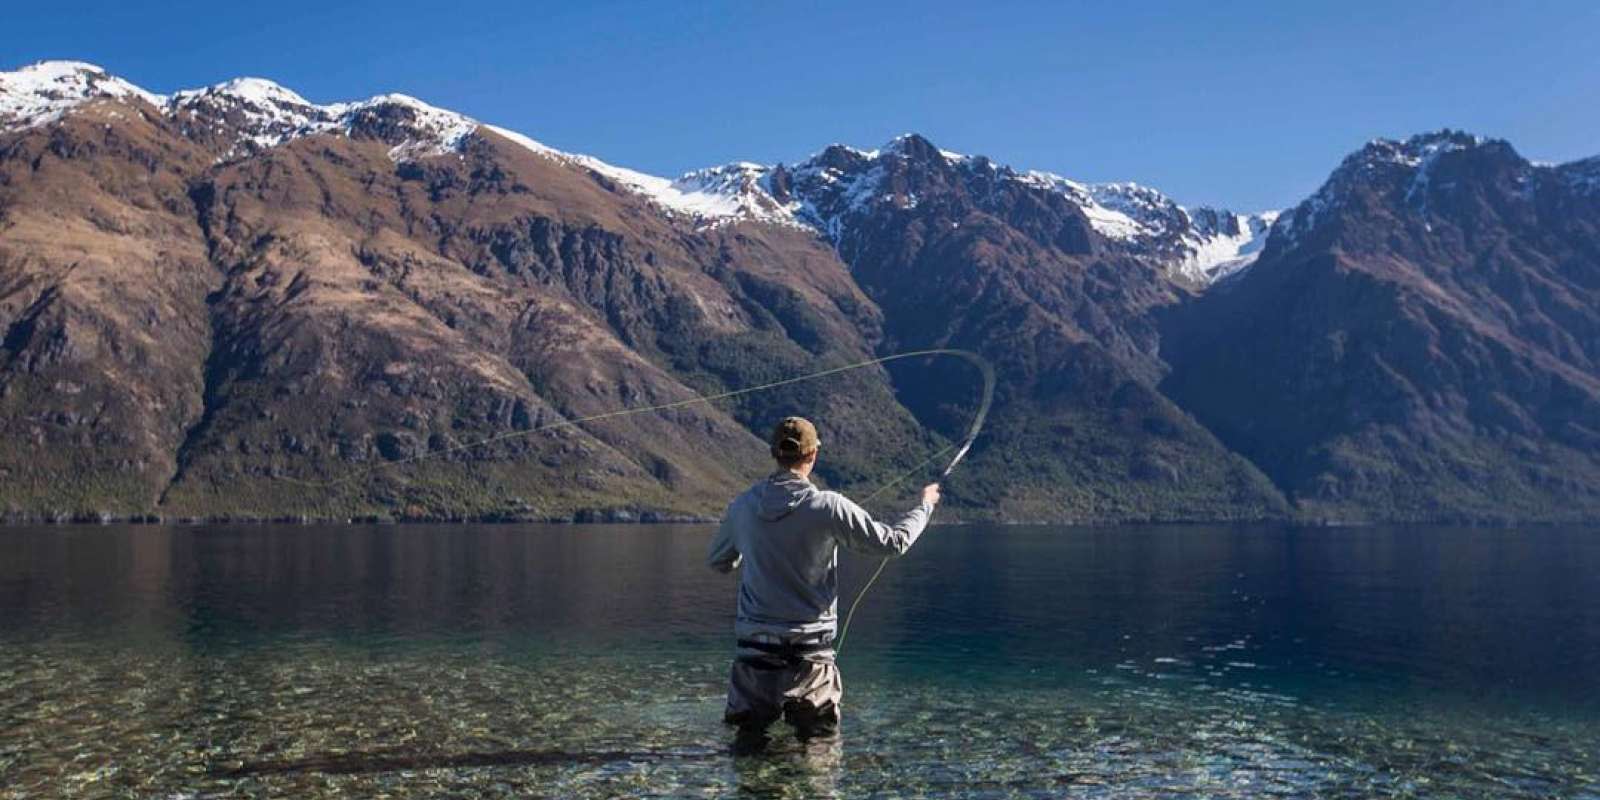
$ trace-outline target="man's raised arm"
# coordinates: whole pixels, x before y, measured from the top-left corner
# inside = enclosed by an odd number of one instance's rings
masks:
[[[939,486],[935,483],[924,487],[920,504],[891,525],[875,521],[865,509],[842,495],[834,492],[827,493],[830,514],[834,536],[841,546],[856,553],[889,557],[903,555],[914,543],[928,523],[934,508],[940,500]]]

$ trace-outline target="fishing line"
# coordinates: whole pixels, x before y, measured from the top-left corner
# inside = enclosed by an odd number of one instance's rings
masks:
[[[980,404],[974,414],[966,436],[957,452],[940,474],[941,481],[949,475],[966,455],[981,431],[992,403],[995,384],[995,376],[991,365],[975,353],[962,350],[949,350],[949,354],[961,356],[979,369],[984,382]],[[879,562],[872,574],[855,596],[840,627],[834,645],[835,657],[842,653],[843,645],[856,612],[862,601],[886,568],[890,558],[885,556]],[[864,498],[861,502],[865,503],[912,474],[956,445],[952,444],[936,452],[905,473],[885,484]]]
[[[932,348],[888,355],[794,377],[710,395],[701,395],[677,401],[614,411],[542,425],[528,430],[513,431],[396,460],[353,471],[343,477],[327,481],[305,481],[280,475],[280,480],[308,487],[326,488],[350,483],[380,471],[513,439],[625,416],[676,409],[698,404],[710,404],[717,401],[804,382],[902,359],[932,356],[950,356],[965,360],[979,370],[983,380],[981,400],[955,455],[942,470],[938,479],[945,479],[968,453],[982,429],[992,404],[996,380],[992,365],[972,351],[950,348]],[[886,557],[881,559],[875,570],[852,601],[836,639],[835,654],[841,652],[852,620],[862,601],[884,570],[890,559]],[[936,451],[896,477],[883,484],[858,502],[864,504],[916,473],[958,445],[953,443]]]
[[[929,356],[952,356],[961,358],[977,366],[984,375],[985,393],[980,412],[961,450],[946,469],[945,476],[966,453],[982,422],[992,395],[994,381],[992,368],[977,354],[965,350],[945,348],[934,348],[892,354],[798,376],[709,395],[698,395],[682,400],[640,407],[624,409],[550,423],[525,430],[512,431],[350,471],[342,477],[323,481],[311,481],[278,475],[277,480],[313,488],[327,488],[351,483],[365,478],[374,473],[477,448],[504,441],[631,415],[670,410],[698,404],[708,404],[735,397],[804,382],[902,359]],[[907,477],[909,472],[880,487],[867,498],[873,497]]]

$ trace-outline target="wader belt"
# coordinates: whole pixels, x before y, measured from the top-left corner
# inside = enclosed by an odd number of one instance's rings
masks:
[[[832,640],[812,642],[778,642],[760,641],[740,638],[736,643],[738,648],[759,651],[763,656],[740,655],[737,660],[757,668],[774,669],[796,666],[805,660],[806,655],[833,650],[834,645]]]

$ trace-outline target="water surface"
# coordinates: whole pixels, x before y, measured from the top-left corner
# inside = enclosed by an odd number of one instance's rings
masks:
[[[105,527],[0,528],[0,797],[569,796],[1372,797],[1600,797],[1600,530],[936,527],[873,588],[844,650],[845,734],[837,744],[805,746],[781,736],[765,757],[733,758],[719,717],[729,652],[734,583],[701,567],[708,526]],[[871,564],[849,562],[845,585],[852,593]]]

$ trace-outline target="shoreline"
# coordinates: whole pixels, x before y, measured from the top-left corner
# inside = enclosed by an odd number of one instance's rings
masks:
[[[281,526],[462,525],[620,525],[715,525],[721,517],[679,514],[648,510],[618,509],[587,509],[563,516],[547,516],[513,513],[498,513],[451,517],[412,517],[377,514],[341,516],[284,515],[243,515],[171,516],[156,514],[119,515],[107,513],[48,514],[0,513],[0,529],[27,526],[147,525],[154,526],[201,526],[206,525]],[[990,525],[1013,527],[1046,526],[1083,528],[1145,526],[1268,525],[1313,528],[1339,528],[1445,526],[1490,529],[1521,527],[1599,526],[1600,519],[1574,518],[1519,518],[1495,517],[1334,519],[1287,516],[1280,517],[1196,518],[1010,519],[987,516],[964,516],[956,513],[930,523],[935,526]]]

